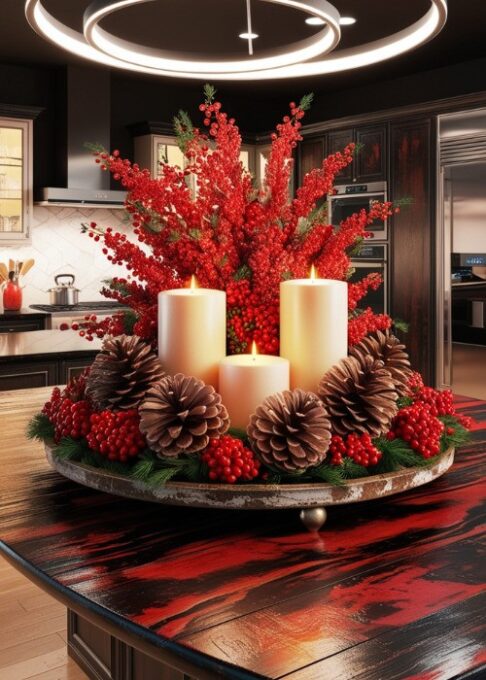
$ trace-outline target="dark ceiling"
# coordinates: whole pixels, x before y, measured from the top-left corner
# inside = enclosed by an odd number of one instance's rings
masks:
[[[216,56],[224,53],[241,54],[246,44],[236,36],[245,28],[245,1],[241,0],[155,0],[122,10],[105,20],[104,27],[122,37],[149,45],[195,53],[203,51]],[[285,81],[258,83],[223,83],[220,88],[245,92],[280,93],[291,90],[327,92],[351,88],[486,56],[486,0],[449,0],[449,20],[443,32],[433,41],[411,53],[382,64],[335,75]],[[428,0],[333,0],[342,15],[356,16],[357,24],[343,28],[342,47],[371,40],[404,27],[425,12],[429,4]],[[25,20],[23,0],[1,0],[0,63],[35,64],[64,64],[79,61],[76,57],[45,41],[34,33]],[[255,43],[256,51],[294,41],[317,30],[304,24],[304,15],[296,10],[257,0],[252,1],[254,29],[261,35]],[[83,11],[90,0],[44,0],[45,7],[59,19],[79,30]]]

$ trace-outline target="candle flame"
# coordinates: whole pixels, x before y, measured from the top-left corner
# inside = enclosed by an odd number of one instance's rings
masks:
[[[256,342],[254,340],[252,343],[252,356],[253,360],[255,360],[258,353],[257,348]]]
[[[310,277],[309,277],[312,281],[316,279],[317,278],[316,271],[314,264],[312,264],[310,272]]]
[[[190,290],[193,291],[197,288],[197,284],[196,279],[194,273],[191,277],[190,282]]]

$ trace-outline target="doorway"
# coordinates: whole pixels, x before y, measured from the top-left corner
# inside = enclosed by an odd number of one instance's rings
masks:
[[[450,387],[457,394],[486,400],[486,109],[439,117],[439,133],[440,173],[438,205],[438,284],[437,371],[439,387]]]

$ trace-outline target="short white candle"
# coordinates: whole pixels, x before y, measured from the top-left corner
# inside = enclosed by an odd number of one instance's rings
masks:
[[[160,292],[158,296],[158,354],[163,368],[170,374],[181,373],[196,377],[218,389],[218,369],[220,360],[226,355],[226,294],[222,291],[197,287],[193,276],[190,288],[177,289]]]
[[[229,414],[231,426],[240,429],[246,429],[251,415],[255,412],[257,407],[270,395],[285,390],[289,389],[289,363],[286,359],[270,355],[261,355],[256,353],[255,343],[253,343],[253,353],[228,356],[220,362],[219,375],[219,392]]]
[[[347,283],[342,281],[315,278],[314,268],[309,279],[298,279],[282,282],[280,286],[280,355],[290,360],[290,389],[299,388],[316,392],[321,377],[332,367],[348,354],[348,292]]]

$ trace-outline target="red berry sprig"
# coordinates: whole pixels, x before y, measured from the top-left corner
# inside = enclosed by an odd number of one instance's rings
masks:
[[[331,458],[330,463],[333,465],[342,465],[344,457],[349,457],[356,463],[365,467],[378,465],[377,464],[381,458],[382,454],[374,445],[372,440],[369,434],[358,435],[354,433],[347,435],[346,439],[334,434],[331,441],[330,450]]]
[[[391,429],[387,436],[389,440],[400,438],[407,442],[412,449],[427,459],[440,454],[440,440],[444,430],[444,424],[432,413],[430,405],[419,401],[411,405],[400,410],[393,420]]]
[[[87,437],[88,444],[91,449],[98,452],[112,461],[126,462],[131,458],[136,457],[146,446],[145,440],[139,429],[140,418],[136,409],[115,412],[107,410],[92,414],[90,419],[91,425],[91,430]]]
[[[413,371],[410,376],[407,382],[407,394],[412,397],[417,393],[424,388],[424,384],[423,379],[420,373],[416,371]]]
[[[416,395],[415,400],[427,404],[430,408],[430,412],[435,416],[455,415],[455,409],[453,403],[453,395],[451,390],[438,391],[431,387],[422,387]]]
[[[209,479],[212,481],[219,481],[230,484],[234,484],[238,481],[250,481],[258,477],[260,469],[260,462],[255,457],[253,451],[245,447],[241,440],[227,435],[217,438],[211,439],[209,445],[202,454],[202,460],[208,465],[209,471]]]
[[[80,439],[87,436],[91,427],[90,423],[91,409],[89,403],[84,400],[74,402],[65,397],[60,403],[54,419],[55,433],[54,438],[57,444],[63,437],[70,437],[73,439]]]

